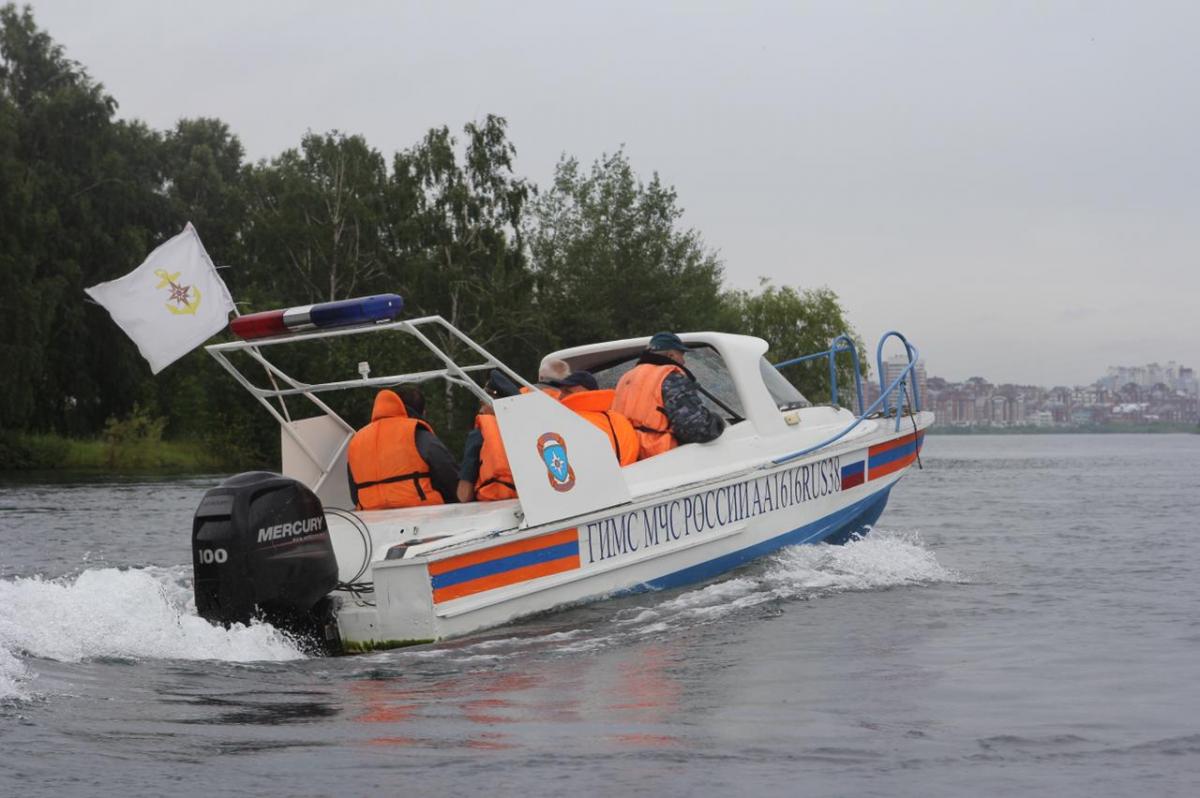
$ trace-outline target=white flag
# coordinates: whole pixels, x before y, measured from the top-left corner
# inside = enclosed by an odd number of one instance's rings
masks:
[[[87,288],[86,292],[110,313],[114,320],[135,343],[155,374],[195,348],[226,326],[234,304],[227,288],[217,272],[190,221],[181,233],[156,248],[138,268],[123,277]]]

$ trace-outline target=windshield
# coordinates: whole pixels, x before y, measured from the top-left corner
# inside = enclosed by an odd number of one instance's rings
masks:
[[[712,412],[730,421],[734,420],[730,411],[741,420],[744,416],[744,410],[732,379],[722,357],[709,345],[696,345],[686,356],[686,367],[695,376],[701,390],[700,394],[704,403]],[[621,362],[595,370],[593,374],[601,388],[614,388],[621,377],[637,364],[637,357],[633,356]],[[719,403],[723,403],[727,407],[721,407]],[[706,390],[712,397],[705,395]]]
[[[791,410],[811,406],[811,404],[795,386],[793,386],[765,357],[760,360],[760,370],[766,387],[780,410]]]

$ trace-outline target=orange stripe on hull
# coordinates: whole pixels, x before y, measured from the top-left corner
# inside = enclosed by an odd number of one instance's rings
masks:
[[[433,590],[433,602],[438,603],[521,582],[578,568],[580,557],[576,554],[571,556],[547,562],[526,566],[501,573]]]
[[[917,456],[914,453],[877,467],[870,468],[870,479],[874,479],[894,472],[914,462]]]
[[[428,569],[431,576],[435,576],[466,567],[502,558],[576,541],[578,537],[576,527],[524,540],[493,547],[429,563]]]
[[[877,455],[912,442],[917,434],[911,434],[880,444],[869,447],[869,455]],[[923,431],[919,433],[923,438]]]

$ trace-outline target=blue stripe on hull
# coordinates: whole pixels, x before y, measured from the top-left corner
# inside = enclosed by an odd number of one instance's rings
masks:
[[[830,534],[821,541],[832,545],[844,545],[856,534],[865,534],[868,527],[874,525],[885,509],[893,484],[879,494],[869,497],[864,501],[868,504],[862,511],[851,523],[844,524],[841,529]]]
[[[879,454],[869,456],[871,468],[874,468],[894,461],[913,454],[916,450],[915,442],[912,442],[890,449]]]
[[[737,567],[749,561],[788,545],[825,542],[844,543],[854,534],[862,531],[877,520],[886,506],[893,484],[880,491],[816,521],[748,547],[649,581],[620,593],[627,594],[671,588],[705,580]]]
[[[568,543],[530,551],[464,567],[431,577],[431,582],[434,589],[446,587],[519,568],[579,554],[578,541]]]

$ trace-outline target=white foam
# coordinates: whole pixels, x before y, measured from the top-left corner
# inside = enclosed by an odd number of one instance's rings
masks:
[[[187,578],[190,568],[182,567],[171,569],[91,569],[71,578],[48,580],[39,577],[0,581],[0,697],[25,697],[21,685],[29,679],[27,665],[19,656],[70,662],[99,658],[217,660],[234,662],[291,660],[305,657],[293,641],[269,625],[259,623],[227,629],[212,625],[195,614]]]
[[[768,571],[768,578],[775,583],[775,590],[784,597],[798,593],[878,589],[906,585],[930,584],[961,580],[960,575],[940,565],[933,551],[925,547],[918,533],[874,530],[867,537],[851,541],[843,546],[797,546],[782,550],[775,558],[775,566]]]
[[[28,679],[28,672],[17,658],[2,646],[0,646],[0,701],[27,699],[29,696],[23,688],[23,683]]]
[[[961,580],[959,575],[941,565],[932,551],[925,547],[917,533],[874,530],[865,538],[853,540],[845,545],[809,545],[788,547],[774,554],[761,575],[732,578],[684,592],[671,599],[649,606],[623,610],[614,621],[639,636],[659,634],[668,629],[715,621],[737,612],[772,601],[811,597],[835,592],[869,590]]]
[[[484,661],[487,655],[499,660],[527,656],[533,647],[543,645],[559,655],[578,655],[629,642],[655,638],[677,631],[723,620],[739,612],[772,602],[806,598],[846,591],[861,591],[962,580],[956,573],[942,566],[917,533],[874,530],[869,536],[841,545],[809,545],[789,547],[773,554],[759,568],[666,598],[659,594],[649,593],[635,606],[625,606],[610,614],[606,620],[593,622],[584,627],[542,635],[497,638],[466,645],[439,646],[398,655],[422,659],[448,659],[458,662]]]

